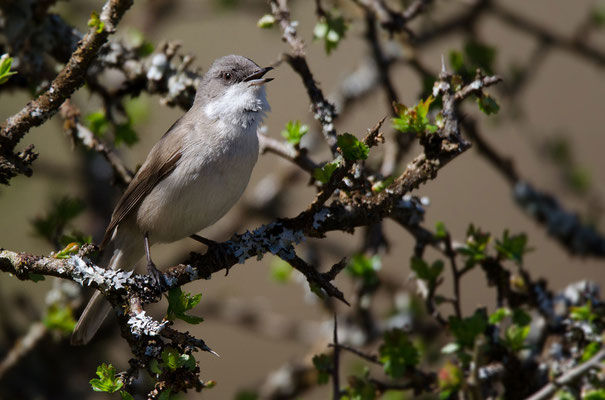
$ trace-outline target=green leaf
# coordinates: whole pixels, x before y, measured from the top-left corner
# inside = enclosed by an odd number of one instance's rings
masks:
[[[129,393],[125,391],[121,391],[119,392],[122,399],[123,400],[134,400],[133,396]]]
[[[440,260],[435,261],[430,267],[423,259],[416,257],[412,257],[411,262],[411,268],[419,279],[426,281],[432,286],[436,284],[437,279],[443,271],[444,265],[442,261]]]
[[[158,400],[170,400],[172,392],[173,391],[169,388],[162,392],[158,398]]]
[[[316,168],[313,172],[313,177],[317,180],[325,184],[329,182],[332,175],[334,171],[338,168],[340,164],[338,161],[335,161],[330,163],[326,163],[322,168]]]
[[[103,31],[104,27],[104,22],[100,20],[99,14],[95,11],[93,11],[90,18],[88,22],[88,26],[92,28],[96,28],[96,33],[100,33]]]
[[[17,72],[11,71],[10,70],[13,60],[8,54],[3,54],[0,58],[0,84],[3,84],[7,82],[10,76],[17,74]]]
[[[500,108],[498,104],[495,99],[490,96],[486,94],[477,97],[477,102],[480,110],[487,115],[496,114]]]
[[[51,330],[57,330],[68,334],[72,333],[75,327],[76,323],[71,308],[64,306],[59,306],[54,304],[48,307],[46,315],[43,320],[44,325]]]
[[[275,23],[275,17],[271,14],[266,14],[260,18],[257,23],[257,27],[264,29],[268,29],[273,27]]]
[[[360,253],[353,255],[346,268],[347,272],[354,277],[362,280],[363,284],[368,288],[377,288],[380,282],[377,272],[381,267],[381,261],[380,256],[376,255],[368,257]]]
[[[349,386],[346,390],[346,394],[340,398],[342,400],[372,400],[376,399],[377,387],[366,377],[351,376],[349,379]]]
[[[191,324],[197,324],[203,321],[203,318],[186,314],[184,313],[195,307],[201,301],[202,294],[192,295],[186,292],[182,292],[181,287],[177,287],[170,290],[167,297],[169,304],[166,318],[171,321],[179,319]]]
[[[76,242],[72,242],[67,245],[60,251],[55,254],[53,258],[62,259],[66,259],[70,257],[75,254],[77,254],[80,248],[80,244]]]
[[[532,250],[526,247],[528,239],[526,233],[510,236],[508,230],[505,230],[503,234],[502,240],[496,240],[496,249],[501,257],[511,260],[521,265],[525,252],[526,253]]]
[[[472,268],[478,263],[486,259],[487,257],[486,250],[491,237],[489,233],[484,233],[479,229],[470,224],[467,230],[467,237],[465,246],[457,251],[468,257],[464,268]]]
[[[516,352],[524,348],[524,342],[526,338],[530,331],[530,325],[522,326],[514,324],[506,328],[504,341],[506,346],[512,350],[510,351]]]
[[[341,40],[343,39],[348,28],[348,25],[343,17],[335,12],[330,13],[326,13],[326,15],[321,17],[315,27],[313,33],[314,40],[324,40],[325,50],[328,55],[335,49],[337,48]]]
[[[380,360],[383,364],[385,373],[393,378],[401,378],[407,370],[416,366],[419,362],[419,352],[403,331],[399,329],[394,329],[385,333],[384,338],[384,343],[379,347]]]
[[[531,322],[531,316],[521,309],[517,308],[513,312],[512,320],[514,324],[521,326],[526,326],[530,324]]]
[[[605,26],[605,5],[602,1],[599,5],[595,5],[591,11],[591,12],[590,16],[593,23],[596,27],[601,28]]]
[[[345,159],[351,161],[364,160],[368,158],[369,152],[369,147],[364,143],[360,141],[353,135],[348,133],[341,134],[343,135],[338,135],[337,142],[339,148],[340,148]]]
[[[435,125],[430,123],[430,121],[427,116],[431,105],[435,100],[431,95],[425,100],[420,100],[417,105],[412,108],[408,108],[401,104],[396,104],[395,107],[398,117],[392,119],[393,124],[395,129],[401,132],[415,134],[420,137],[428,133],[435,133],[439,128]]]
[[[585,305],[577,307],[571,307],[571,311],[570,316],[572,319],[581,321],[592,322],[597,318],[597,314],[594,313],[592,309],[592,305],[589,300]]]
[[[36,283],[36,282],[43,281],[45,280],[45,276],[43,275],[31,273],[28,274],[29,279]]]
[[[600,349],[602,345],[600,342],[590,342],[584,349],[583,354],[582,352],[581,362],[583,362],[587,361],[593,357]]]
[[[271,271],[271,276],[275,281],[280,283],[284,283],[289,281],[293,270],[292,266],[287,262],[281,259],[276,257],[272,262],[270,267]]]
[[[109,126],[109,122],[105,116],[105,112],[103,110],[87,114],[85,118],[88,127],[95,135],[99,137],[103,137],[106,133]]]
[[[496,310],[494,313],[490,314],[489,319],[489,323],[493,325],[497,325],[506,317],[511,315],[511,310],[505,307],[504,307]]]
[[[576,395],[575,397],[572,393],[565,389],[560,389],[562,390],[557,391],[554,396],[553,398],[557,400],[577,400]]]
[[[121,379],[117,378],[115,368],[110,364],[106,364],[104,363],[97,367],[96,373],[98,377],[90,380],[90,383],[94,391],[101,392],[113,393],[118,391],[122,388],[124,384]]]
[[[138,136],[133,128],[130,118],[129,121],[125,123],[119,124],[115,126],[115,146],[119,145],[122,143],[126,144],[129,147],[138,142],[139,139]]]
[[[290,144],[294,145],[298,145],[302,137],[307,133],[309,129],[307,125],[302,124],[298,121],[289,121],[286,125],[286,129],[282,130],[281,134]]]
[[[595,390],[591,390],[584,394],[583,399],[584,400],[605,400],[605,389],[597,389]]]
[[[235,395],[234,400],[258,400],[258,394],[255,392],[247,390],[244,390],[239,392]]]
[[[476,337],[484,332],[487,327],[487,319],[484,312],[477,310],[473,316],[462,319],[450,315],[449,322],[450,330],[460,345],[466,348],[473,348]]]
[[[312,359],[313,365],[317,369],[318,373],[318,384],[323,385],[321,384],[326,384],[329,380],[333,367],[333,358],[326,354],[322,354],[318,355],[314,355]]]
[[[375,193],[379,193],[386,189],[389,186],[395,181],[395,177],[391,176],[388,177],[378,182],[377,182],[372,185],[372,191]]]
[[[162,375],[162,371],[159,365],[159,363],[157,359],[152,359],[150,362],[149,366],[152,372],[158,375]]]
[[[443,240],[447,238],[448,233],[444,223],[439,221],[436,224],[435,237],[438,239]]]
[[[166,368],[172,371],[182,367],[188,369],[192,371],[196,369],[196,363],[195,359],[193,355],[187,354],[181,354],[175,349],[170,347],[163,350],[161,355],[163,362],[161,366],[162,368]]]

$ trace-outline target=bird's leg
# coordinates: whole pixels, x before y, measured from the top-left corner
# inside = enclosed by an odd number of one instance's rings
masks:
[[[225,275],[228,275],[229,270],[233,263],[231,260],[233,255],[227,251],[217,242],[206,238],[196,234],[191,234],[190,238],[199,242],[207,246],[210,252],[213,248],[218,250],[213,250],[216,254],[218,261],[222,264],[226,266],[226,271]]]
[[[151,258],[149,241],[148,237],[148,233],[145,233],[144,238],[144,242],[147,261],[147,270],[148,274],[154,281],[156,286],[161,288],[164,282],[163,278],[163,274],[157,269]]]

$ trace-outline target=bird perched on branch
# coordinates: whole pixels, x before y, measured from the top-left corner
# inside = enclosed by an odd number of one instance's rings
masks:
[[[146,253],[148,273],[161,285],[162,275],[152,262],[150,248],[152,244],[173,242],[192,235],[213,224],[228,212],[244,192],[257,159],[259,147],[256,128],[270,109],[266,96],[264,84],[273,79],[263,77],[272,67],[261,68],[250,59],[236,55],[229,55],[216,60],[205,74],[199,86],[191,109],[175,122],[152,149],[116,206],[101,245],[102,253],[99,265],[108,268],[131,268]],[[97,291],[88,304],[78,322],[71,339],[72,344],[85,344],[91,340],[112,307]]]

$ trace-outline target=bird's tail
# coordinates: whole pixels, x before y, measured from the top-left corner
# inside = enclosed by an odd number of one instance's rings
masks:
[[[87,305],[80,318],[72,334],[71,341],[71,345],[83,345],[88,343],[94,336],[107,316],[111,309],[110,305],[100,292],[96,291]],[[98,264],[101,267],[115,269],[124,263],[124,251],[115,247],[115,242],[110,242],[106,248],[104,249]]]

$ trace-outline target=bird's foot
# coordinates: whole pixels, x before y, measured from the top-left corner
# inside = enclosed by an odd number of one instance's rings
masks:
[[[147,264],[147,270],[148,274],[154,283],[155,286],[161,291],[165,286],[165,282],[164,277],[162,272],[158,270],[154,263],[150,260]]]

